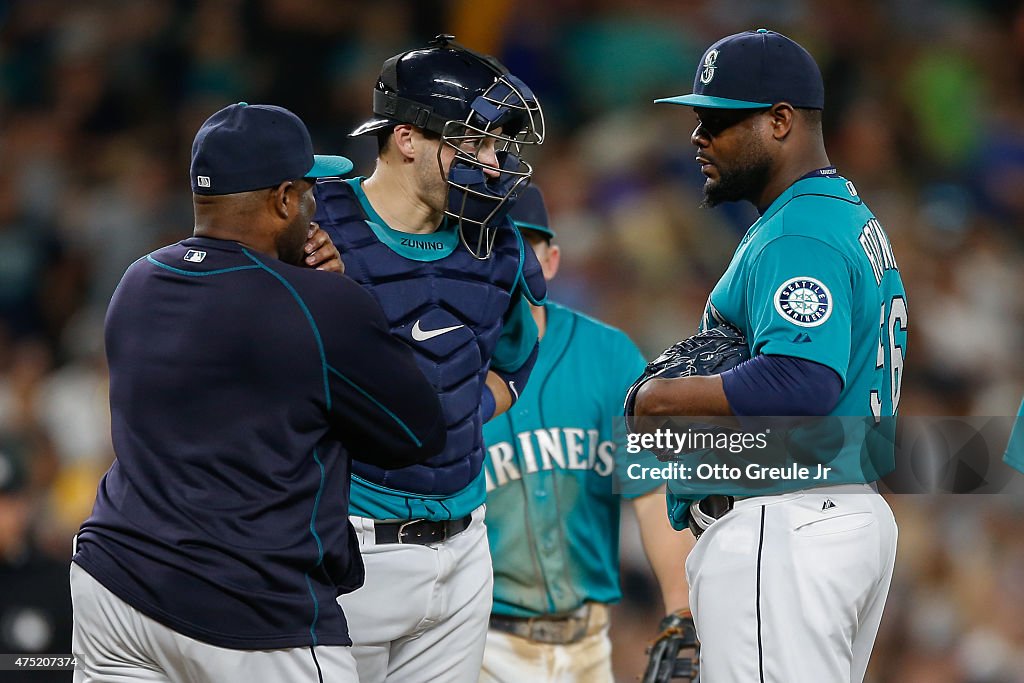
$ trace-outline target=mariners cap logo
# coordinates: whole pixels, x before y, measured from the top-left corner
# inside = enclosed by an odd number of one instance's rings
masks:
[[[784,282],[778,289],[774,297],[775,308],[779,314],[800,327],[816,327],[827,321],[832,311],[831,293],[827,287],[817,279],[809,277],[797,277]]]
[[[719,51],[715,49],[711,49],[705,55],[703,63],[703,68],[700,75],[700,82],[705,85],[709,84],[714,77],[716,68],[716,63]]]

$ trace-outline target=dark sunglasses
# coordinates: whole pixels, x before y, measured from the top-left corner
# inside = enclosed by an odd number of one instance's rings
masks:
[[[698,118],[699,127],[711,137],[716,137],[728,129],[756,115],[767,112],[771,108],[742,109],[694,108]]]

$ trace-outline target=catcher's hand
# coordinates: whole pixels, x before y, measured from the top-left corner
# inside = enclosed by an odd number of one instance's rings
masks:
[[[743,333],[731,325],[723,324],[675,343],[647,365],[643,373],[627,391],[624,406],[627,430],[634,433],[634,412],[636,395],[643,384],[654,378],[675,378],[699,375],[712,375],[719,374],[738,365],[751,357]]]
[[[669,683],[673,681],[683,681],[687,683],[699,683],[699,657],[700,645],[697,639],[694,623],[688,611],[681,611],[665,616],[660,625],[661,633],[648,651],[649,661],[641,683]]]

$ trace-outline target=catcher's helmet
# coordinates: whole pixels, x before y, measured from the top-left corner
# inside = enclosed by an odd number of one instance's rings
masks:
[[[456,155],[446,178],[450,188],[446,214],[458,220],[462,242],[475,257],[483,259],[489,256],[497,228],[504,220],[519,191],[527,185],[534,169],[519,157],[522,145],[542,144],[544,137],[544,122],[541,107],[529,87],[493,58],[468,49],[454,42],[452,36],[440,35],[426,47],[404,52],[385,61],[373,97],[373,116],[349,135],[358,136],[403,123],[417,126],[441,136],[438,161],[444,176],[439,153],[447,145]],[[497,166],[481,162],[465,143],[477,143],[486,138],[494,138],[497,153]],[[474,233],[475,248],[470,245],[467,230]],[[493,172],[497,177],[487,176],[485,170]]]

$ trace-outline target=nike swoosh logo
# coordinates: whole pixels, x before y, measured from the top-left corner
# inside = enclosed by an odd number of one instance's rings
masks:
[[[422,342],[464,327],[464,325],[460,325],[430,330],[423,330],[420,326],[420,321],[417,320],[412,329],[411,334],[412,338],[418,342]]]

